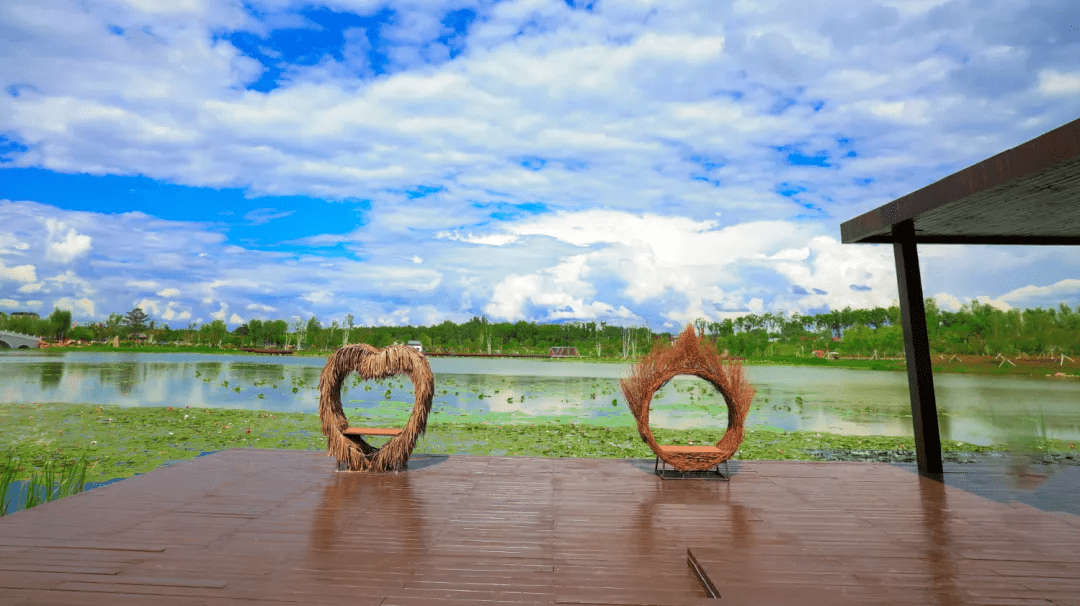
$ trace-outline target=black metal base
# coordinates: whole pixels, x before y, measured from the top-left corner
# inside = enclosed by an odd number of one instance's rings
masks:
[[[694,471],[680,471],[673,469],[667,469],[665,461],[662,470],[660,467],[661,459],[657,456],[654,466],[654,473],[662,479],[699,480],[730,481],[730,473],[727,459],[723,463],[725,472],[721,472],[719,463],[714,470]]]

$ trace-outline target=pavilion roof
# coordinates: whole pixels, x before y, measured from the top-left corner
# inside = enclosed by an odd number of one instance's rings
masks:
[[[841,225],[841,238],[843,243],[889,243],[901,237],[895,226],[912,220],[916,243],[991,244],[1080,244],[1080,118],[1018,146],[1000,153],[848,221]]]

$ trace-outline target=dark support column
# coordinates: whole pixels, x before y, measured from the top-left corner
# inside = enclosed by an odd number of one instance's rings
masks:
[[[925,475],[940,475],[943,471],[939,428],[927,331],[924,301],[913,224],[910,220],[898,224],[893,228],[894,242],[894,251],[905,344],[906,359],[916,452],[919,472]]]

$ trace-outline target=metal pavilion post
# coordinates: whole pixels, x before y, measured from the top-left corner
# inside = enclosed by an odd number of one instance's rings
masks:
[[[893,243],[904,337],[907,369],[916,453],[919,473],[925,475],[939,475],[943,473],[940,436],[928,338],[925,309],[913,222],[907,219],[893,227]]]

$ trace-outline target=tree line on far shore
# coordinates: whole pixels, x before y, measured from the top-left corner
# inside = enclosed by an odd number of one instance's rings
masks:
[[[600,322],[571,322],[559,324],[492,322],[481,316],[460,324],[448,321],[432,326],[355,326],[351,316],[325,324],[314,316],[306,321],[252,320],[230,331],[222,320],[179,328],[158,324],[137,307],[123,315],[112,313],[105,322],[73,325],[70,311],[57,309],[45,319],[31,313],[0,314],[0,329],[59,340],[106,341],[116,338],[125,341],[228,347],[281,348],[328,351],[349,343],[367,343],[377,347],[417,340],[425,350],[464,353],[524,353],[545,354],[553,346],[574,346],[583,357],[632,358],[644,353],[655,339],[671,338],[671,332],[655,332],[647,327],[623,327]],[[807,356],[816,351],[861,357],[902,357],[904,346],[899,307],[837,310],[812,315],[752,314],[716,322],[701,319],[693,322],[698,331],[716,342],[718,350],[740,357]],[[954,312],[940,310],[933,299],[926,299],[926,317],[931,349],[934,354],[1015,355],[1080,355],[1080,311],[1063,303],[1057,308],[1004,311],[975,301]]]

